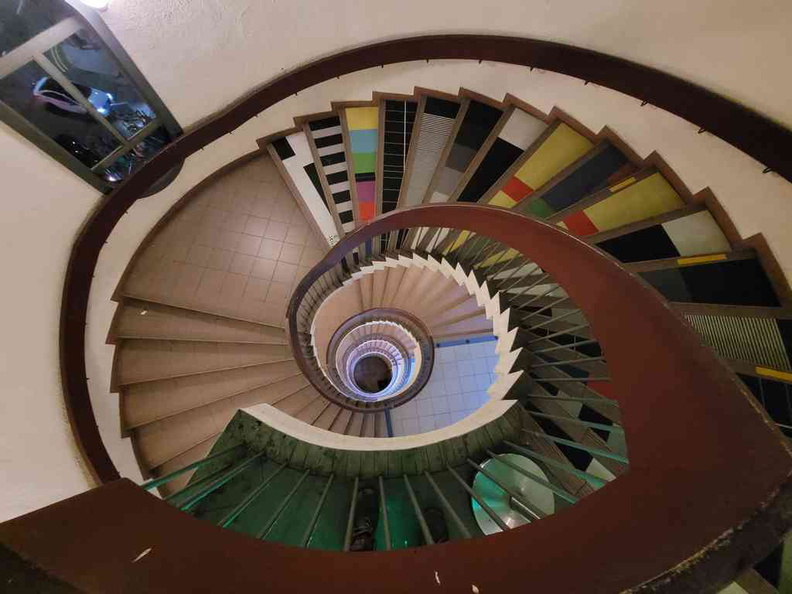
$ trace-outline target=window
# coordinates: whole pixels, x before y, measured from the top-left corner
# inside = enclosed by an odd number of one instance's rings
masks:
[[[103,191],[109,191],[182,132],[178,124],[98,16],[92,10],[66,0],[0,0],[0,118],[87,181]]]

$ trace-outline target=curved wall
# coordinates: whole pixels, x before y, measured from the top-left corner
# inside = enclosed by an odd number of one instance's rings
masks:
[[[411,0],[396,2],[361,2],[357,0],[303,0],[263,2],[259,0],[117,0],[101,15],[183,126],[190,125],[276,75],[315,58],[344,49],[386,39],[424,34],[451,33],[481,33],[522,36],[555,41],[608,53],[654,67],[696,83],[751,107],[791,127],[792,105],[788,102],[792,83],[786,75],[790,44],[787,25],[792,17],[792,5],[784,0],[717,0],[646,2],[617,0],[501,0],[497,3]]]

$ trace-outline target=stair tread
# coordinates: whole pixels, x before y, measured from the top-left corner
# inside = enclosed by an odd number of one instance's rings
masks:
[[[122,387],[136,384],[147,383],[184,378],[197,375],[201,375],[226,371],[256,367],[264,365],[269,365],[292,361],[295,360],[291,357],[272,360],[262,360],[231,366],[214,367],[187,372],[144,377],[128,378],[123,378],[119,380],[118,385]]]
[[[137,301],[145,302],[189,311],[234,321],[243,322],[260,326],[282,330],[286,329],[284,325],[271,324],[244,317],[235,316],[190,305],[177,303],[135,294],[125,291],[123,297]]]
[[[206,377],[197,378],[192,376],[152,385],[151,383],[137,384],[122,389],[121,396],[122,419],[124,428],[129,429],[156,422],[188,411],[242,395],[302,376],[295,362],[286,362],[279,365],[273,365],[264,370],[245,368],[218,373],[216,378]]]

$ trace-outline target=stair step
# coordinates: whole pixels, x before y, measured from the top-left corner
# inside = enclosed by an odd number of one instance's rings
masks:
[[[450,201],[469,202],[477,202],[537,139],[547,129],[547,124],[540,119],[516,107],[513,107],[504,114],[505,121],[493,131],[497,135],[483,146],[479,154],[470,165],[468,171],[460,181],[460,186],[450,198]]]
[[[299,412],[306,406],[318,398],[322,398],[314,388],[309,384],[300,390],[287,396],[273,404],[277,409],[291,416],[297,417]]]
[[[617,228],[684,207],[685,203],[675,188],[657,170],[649,169],[640,172],[608,188],[604,189],[581,201],[566,211],[561,212],[551,220],[563,228],[579,236],[584,237]]]
[[[166,340],[129,339],[124,341],[116,350],[114,364],[114,385],[120,386],[144,382],[150,382],[261,364],[292,360],[291,348],[285,345],[221,343]]]
[[[423,94],[420,99],[410,150],[408,155],[407,170],[402,185],[399,201],[399,207],[418,205],[422,202],[447,143],[455,127],[458,114],[460,110],[460,101],[449,97],[430,96]]]
[[[314,426],[321,429],[330,430],[336,419],[343,409],[336,404],[330,403],[329,407],[326,407],[317,419],[313,423]]]
[[[337,416],[330,427],[331,431],[342,434],[346,434],[347,425],[348,426],[352,416],[352,411],[347,409],[341,409],[340,413]]]
[[[560,120],[550,126],[546,131],[482,198],[480,202],[507,208],[512,208],[552,179],[558,173],[584,155],[593,148],[593,142]]]
[[[381,168],[378,172],[378,178],[382,180],[381,213],[384,214],[396,209],[403,180],[410,142],[415,123],[418,106],[418,101],[405,98],[405,100],[387,99],[380,102],[380,120],[385,124],[382,132],[381,147],[387,147],[387,151],[379,161]]]
[[[465,98],[458,115],[459,124],[456,128],[454,137],[450,141],[437,168],[424,196],[423,203],[436,203],[447,202],[455,190],[467,168],[503,115],[503,109],[488,102]]]
[[[125,299],[118,306],[109,341],[133,338],[154,339],[174,339],[183,340],[271,344],[287,344],[287,336],[283,329],[182,308],[144,301]]]
[[[354,208],[349,189],[349,179],[344,147],[341,122],[336,112],[307,119],[303,127],[309,142],[317,173],[324,190],[324,196],[331,199],[326,201],[327,206],[340,229],[342,236],[355,230]]]
[[[365,415],[362,413],[353,413],[347,426],[344,434],[354,436],[362,436],[363,426],[363,422]]]
[[[612,186],[635,172],[636,167],[630,163],[626,155],[609,141],[604,140],[580,158],[559,172],[538,191],[534,192],[515,208],[520,212],[543,218],[547,218],[572,206],[586,197],[608,186]]]
[[[304,131],[300,130],[273,139],[266,147],[275,164],[298,204],[309,214],[308,218],[328,244],[332,246],[338,241],[339,230],[336,226],[336,222],[327,206],[327,199],[316,175],[316,166],[309,142]]]
[[[286,361],[281,363],[260,365],[218,372],[188,376],[182,378],[137,384],[125,387],[121,391],[120,403],[123,429],[131,429],[219,401],[237,397],[253,390],[260,389],[281,381],[301,375],[295,361]]]
[[[204,308],[157,299],[147,297],[124,290],[123,298],[137,302],[148,304],[165,306],[170,308],[183,310],[227,320],[252,324],[263,327],[283,330],[285,326],[281,325],[266,323],[249,318],[234,316],[224,313],[212,311]]]
[[[625,263],[719,253],[729,253],[732,249],[728,240],[718,224],[709,211],[703,210],[639,229],[627,234],[601,241],[595,245]]]
[[[341,123],[345,138],[346,159],[350,166],[350,188],[352,199],[356,204],[360,225],[366,224],[377,215],[376,196],[376,170],[379,129],[379,107],[373,102],[365,105],[345,106],[340,108]],[[344,104],[333,104],[339,107]]]
[[[318,392],[314,390],[316,397],[310,402],[297,412],[294,416],[300,420],[310,425],[314,425],[316,421],[320,418],[326,409],[330,407],[333,404]]]

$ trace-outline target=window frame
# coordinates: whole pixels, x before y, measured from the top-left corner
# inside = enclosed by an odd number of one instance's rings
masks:
[[[35,62],[70,94],[74,100],[89,112],[94,119],[108,130],[120,144],[92,167],[87,166],[21,114],[0,100],[0,120],[85,181],[103,193],[111,192],[117,185],[102,178],[100,172],[132,150],[139,143],[160,127],[165,128],[172,141],[183,133],[181,126],[96,11],[77,0],[61,0],[75,11],[76,15],[65,19],[47,29],[0,57],[0,80],[31,62]],[[51,62],[44,53],[81,30],[91,31],[101,40],[110,56],[115,59],[123,73],[157,116],[127,139],[105,119],[72,83],[56,65]]]

